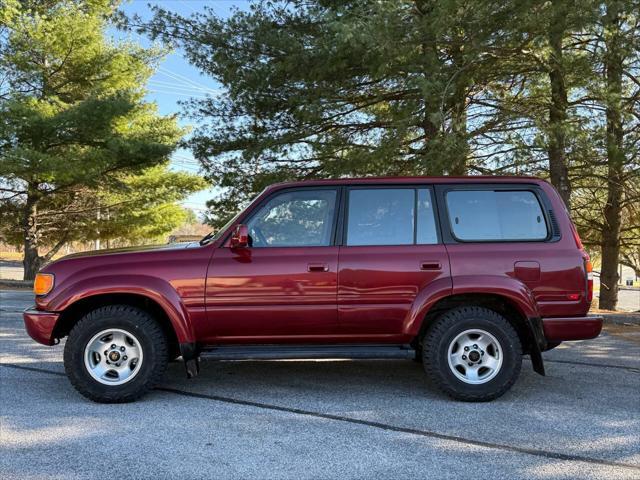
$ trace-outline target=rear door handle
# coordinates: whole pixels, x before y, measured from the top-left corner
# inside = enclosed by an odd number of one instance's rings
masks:
[[[441,263],[437,261],[422,261],[420,264],[420,269],[423,270],[440,270],[441,268]]]
[[[323,263],[311,263],[307,267],[309,272],[327,272],[329,271],[329,267],[327,264]]]

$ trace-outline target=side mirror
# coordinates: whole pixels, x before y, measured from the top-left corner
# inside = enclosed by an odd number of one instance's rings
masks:
[[[236,227],[230,239],[230,248],[245,248],[249,246],[249,235],[248,228],[245,224],[240,224],[236,226]]]

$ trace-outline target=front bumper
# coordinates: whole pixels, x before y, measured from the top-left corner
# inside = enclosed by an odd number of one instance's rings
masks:
[[[587,317],[570,317],[548,318],[543,318],[542,323],[544,335],[548,342],[557,342],[575,340],[591,339],[596,337],[600,334],[603,323],[603,317],[589,316]]]
[[[59,313],[36,310],[34,307],[23,311],[23,317],[26,330],[30,337],[41,344],[48,345],[54,345],[56,342],[53,333],[54,328],[59,317]]]

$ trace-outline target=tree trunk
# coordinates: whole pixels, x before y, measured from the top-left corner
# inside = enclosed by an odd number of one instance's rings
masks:
[[[548,36],[551,52],[548,71],[551,93],[551,101],[549,107],[549,138],[548,147],[549,169],[551,183],[555,186],[566,206],[570,210],[571,185],[568,174],[568,164],[566,156],[566,129],[568,102],[565,82],[563,62],[563,47],[562,43],[566,28],[566,9],[563,5],[563,0],[558,0],[553,3],[554,15],[549,30]]]
[[[33,280],[35,276],[42,264],[42,260],[39,255],[38,244],[37,217],[36,195],[34,189],[29,188],[23,213],[22,226],[24,237],[23,280]]]
[[[451,166],[448,174],[461,176],[467,174],[468,168],[469,149],[467,129],[467,85],[465,79],[460,74],[456,80],[456,87],[454,92],[454,96],[451,120],[451,126],[454,139],[455,140],[454,153]]]
[[[623,60],[620,32],[620,17],[619,6],[615,1],[607,4],[607,9],[604,19],[605,41],[606,50],[605,55],[605,69],[607,92],[605,101],[606,109],[607,185],[607,202],[604,209],[605,227],[601,233],[602,237],[601,250],[602,255],[601,286],[599,306],[604,309],[614,310],[617,304],[619,275],[618,270],[620,254],[624,169],[625,157],[623,147],[622,106],[622,86]]]
[[[441,119],[434,123],[434,119],[441,110],[441,97],[431,91],[422,98],[424,111],[418,125],[423,131],[424,139],[420,154],[421,158],[417,173],[421,175],[433,175],[438,176],[446,174],[445,166],[442,160],[441,135]],[[437,75],[441,68],[441,63],[438,56],[438,43],[432,28],[424,28],[421,48],[423,75],[428,83],[433,75]],[[427,23],[432,16],[435,3],[430,0],[415,0],[416,13]]]
[[[424,145],[422,149],[423,160],[420,170],[420,174],[427,175],[444,175],[442,164],[432,157],[435,149],[433,146],[437,140],[439,135],[439,129],[430,118],[431,109],[427,106],[425,108],[426,112],[422,121],[422,128],[425,136]],[[426,101],[425,100],[425,105],[428,105]]]
[[[36,246],[30,241],[26,240],[24,243],[24,249],[25,249],[23,261],[23,266],[24,270],[23,277],[24,280],[33,280],[40,269],[42,265],[41,259],[38,254],[38,250]]]

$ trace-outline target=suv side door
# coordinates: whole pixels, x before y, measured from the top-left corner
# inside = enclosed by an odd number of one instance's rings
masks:
[[[440,239],[437,215],[432,187],[424,185],[407,186],[403,185],[381,186],[352,186],[347,189],[344,212],[345,220],[339,256],[338,291],[338,317],[342,334],[358,336],[380,336],[380,342],[399,340],[398,335],[402,334],[404,322],[418,293],[433,282],[440,281],[450,289],[451,284],[448,254]]]
[[[335,187],[305,187],[276,191],[265,199],[244,221],[249,230],[250,246],[246,248],[231,249],[227,243],[215,251],[209,268],[206,290],[208,324],[207,332],[201,332],[208,341],[221,342],[226,338],[230,341],[262,342],[294,340],[303,341],[316,337],[335,333],[337,329],[337,270],[338,248],[335,244],[335,236],[339,198],[339,189]]]

